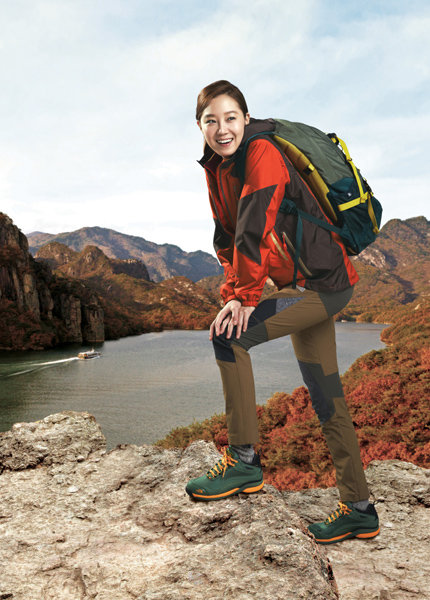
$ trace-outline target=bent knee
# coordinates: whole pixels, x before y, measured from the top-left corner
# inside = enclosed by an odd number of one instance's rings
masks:
[[[213,340],[213,345],[216,359],[227,362],[235,362],[235,356],[232,347],[232,338],[227,338],[227,331],[224,331],[224,333],[218,335],[214,335]]]

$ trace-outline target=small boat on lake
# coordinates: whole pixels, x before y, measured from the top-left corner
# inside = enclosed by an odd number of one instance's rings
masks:
[[[96,351],[92,349],[89,351],[78,352],[78,358],[82,360],[97,358],[101,357],[101,353]]]

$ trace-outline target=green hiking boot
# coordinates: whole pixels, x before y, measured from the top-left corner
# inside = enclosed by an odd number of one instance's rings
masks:
[[[263,474],[259,457],[256,454],[252,464],[246,463],[239,459],[238,455],[229,447],[224,450],[222,458],[205,475],[195,479],[191,479],[186,486],[186,491],[193,499],[202,501],[217,500],[242,492],[247,493],[252,493],[261,490],[264,484],[263,479]]]
[[[311,524],[308,529],[314,536],[317,543],[322,544],[331,544],[355,537],[364,539],[375,537],[380,532],[378,516],[373,504],[370,503],[365,512],[356,509],[352,506],[352,502],[339,502],[338,507],[324,522]]]

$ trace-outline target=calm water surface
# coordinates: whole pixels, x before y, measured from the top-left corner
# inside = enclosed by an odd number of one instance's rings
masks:
[[[76,355],[82,348],[77,346],[41,352],[0,352],[0,431],[7,431],[15,422],[36,420],[63,410],[86,411],[94,415],[101,426],[110,448],[120,443],[149,444],[163,437],[174,427],[190,424],[194,420],[201,420],[225,409],[221,383],[207,331],[167,331],[125,338],[98,345],[97,349],[102,352],[102,358],[85,361],[77,360]],[[269,342],[250,351],[253,363],[258,403],[263,404],[276,391],[289,392],[303,384],[289,337]],[[384,346],[379,338],[384,325],[358,323],[336,323],[339,368],[342,374],[361,354]]]

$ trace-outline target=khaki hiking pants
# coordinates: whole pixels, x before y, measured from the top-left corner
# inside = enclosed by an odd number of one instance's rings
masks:
[[[253,371],[248,350],[256,345],[290,334],[304,382],[309,390],[313,407],[318,417],[335,466],[337,483],[342,501],[357,501],[367,499],[369,494],[363,469],[356,434],[346,404],[338,371],[334,322],[333,316],[348,303],[352,295],[353,288],[333,293],[319,293],[314,291],[284,288],[260,303],[250,317],[247,330],[239,339],[227,338],[225,333],[214,337],[213,341],[217,363],[220,369],[226,405],[226,413],[230,445],[255,444],[259,439]]]

